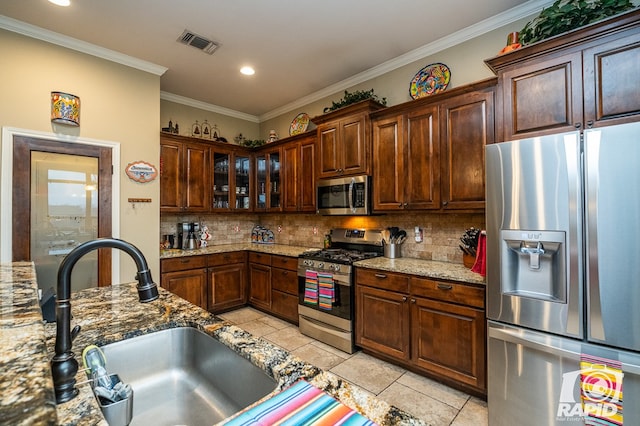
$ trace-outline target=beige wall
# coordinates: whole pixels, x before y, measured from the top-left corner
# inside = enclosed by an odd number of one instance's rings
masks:
[[[495,76],[485,64],[484,60],[495,56],[505,46],[508,33],[521,30],[531,17],[512,23],[434,54],[385,74],[354,86],[347,89],[349,92],[374,89],[374,93],[379,97],[387,99],[387,105],[391,106],[410,101],[409,84],[414,75],[423,67],[433,63],[440,62],[445,64],[451,69],[451,88],[471,83]],[[280,136],[287,136],[290,124],[294,117],[301,112],[305,112],[312,117],[322,114],[325,107],[331,106],[333,101],[337,101],[343,98],[344,90],[335,94],[297,109],[260,123],[260,134],[268,134],[269,129],[275,129]]]
[[[120,237],[132,243],[141,249],[147,258],[156,281],[160,279],[158,252],[159,206],[159,181],[143,184],[133,182],[124,175],[124,169],[128,163],[139,160],[147,161],[159,168],[160,90],[160,77],[155,75],[7,31],[0,30],[0,67],[2,74],[0,85],[3,100],[0,104],[0,126],[18,128],[33,131],[67,135],[71,141],[76,137],[109,141],[120,143],[121,158],[120,217]],[[77,128],[50,124],[50,91],[62,91],[74,94],[81,98],[81,126]],[[113,282],[130,282],[134,280],[136,267],[127,255],[121,257],[121,274]],[[149,198],[153,201],[148,204],[138,204],[134,207],[127,202],[128,198]],[[11,208],[3,205],[0,209]]]
[[[179,123],[179,134],[185,136],[192,136],[191,129],[196,120],[201,124],[206,120],[212,127],[215,123],[220,130],[219,135],[227,139],[229,142],[234,143],[234,138],[241,132],[246,139],[260,139],[258,123],[237,118],[206,110],[162,99],[160,102],[160,117],[161,127],[167,127],[170,119],[174,125]],[[263,135],[262,139],[266,139]]]

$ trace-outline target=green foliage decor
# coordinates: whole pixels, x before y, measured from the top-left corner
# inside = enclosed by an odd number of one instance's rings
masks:
[[[627,11],[636,7],[628,0],[558,0],[551,6],[543,10],[540,15],[525,25],[525,26],[520,32],[520,42],[524,45],[531,44],[562,33],[570,31],[617,14]]]
[[[344,94],[344,98],[337,102],[332,102],[332,107],[325,107],[323,111],[325,113],[333,111],[338,109],[364,100],[371,99],[381,104],[386,106],[386,98],[379,99],[377,95],[374,94],[374,89],[370,89],[372,90],[366,91],[359,90],[351,93],[345,90]]]

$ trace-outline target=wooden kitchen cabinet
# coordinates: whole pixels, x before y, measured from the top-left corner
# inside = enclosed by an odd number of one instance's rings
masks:
[[[251,252],[249,254],[249,302],[256,307],[269,311],[271,310],[271,255],[261,253]]]
[[[171,292],[197,306],[207,309],[207,281],[206,256],[187,256],[178,258],[164,259],[161,262],[161,286]]]
[[[498,140],[512,140],[640,120],[640,88],[638,84],[637,71],[640,66],[640,11],[635,10],[568,33],[560,37],[554,37],[485,61],[498,77],[498,106],[496,117]]]
[[[271,255],[271,286],[272,290],[271,299],[272,303],[271,308],[272,313],[293,323],[298,324],[298,288],[297,265],[297,258],[284,256]]]
[[[317,127],[317,152],[318,156],[317,163],[318,179],[352,175],[369,174],[371,166],[370,131],[369,113],[386,107],[372,100],[366,100],[316,117],[311,120]]]
[[[210,255],[207,256],[208,272],[208,310],[215,313],[222,312],[229,309],[246,305],[248,300],[247,295],[247,285],[246,272],[247,270],[246,255],[245,251]]]
[[[494,96],[495,78],[461,87],[433,97],[405,103],[374,114],[372,118],[373,138],[373,211],[426,210],[462,210],[475,211],[484,209],[485,188],[484,175],[484,149],[486,144],[494,142]]]
[[[367,351],[393,361],[469,392],[486,395],[486,319],[484,307],[484,287],[430,279],[411,275],[358,268],[356,272],[356,344]]]
[[[256,197],[255,211],[279,212],[282,211],[282,188],[281,167],[282,149],[279,145],[278,147],[265,149],[258,152],[255,157],[256,183]]]
[[[494,86],[446,99],[439,105],[440,133],[440,195],[443,210],[474,210],[485,209],[485,145],[495,142],[494,111]]]
[[[313,131],[292,137],[286,144],[282,146],[282,165],[283,175],[282,179],[283,187],[283,210],[287,212],[316,212],[315,175],[315,169],[316,133]]]
[[[251,201],[252,189],[252,158],[247,152],[239,150],[220,147],[215,146],[211,148],[211,157],[213,181],[211,190],[213,195],[211,210],[215,212],[220,211],[249,211],[252,207]]]
[[[209,210],[210,198],[209,184],[210,180],[209,167],[209,147],[205,144],[188,142],[178,136],[161,134],[160,155],[160,212],[204,212]]]

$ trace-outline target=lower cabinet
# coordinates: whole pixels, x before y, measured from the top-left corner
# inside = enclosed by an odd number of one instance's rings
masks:
[[[250,305],[293,323],[298,324],[298,315],[297,311],[298,299],[297,272],[297,258],[293,257],[266,254],[262,253],[249,252],[249,301]]]
[[[261,253],[249,252],[249,301],[252,306],[266,310],[271,310],[271,255]]]
[[[276,315],[293,323],[298,324],[298,290],[297,267],[297,258],[272,255],[271,280],[271,284],[272,290],[271,294],[272,302],[271,311]]]
[[[246,253],[243,251],[206,256],[208,257],[208,310],[214,313],[220,312],[245,305],[247,302]]]
[[[358,268],[356,272],[356,343],[364,349],[380,355],[405,366],[462,389],[482,395],[486,395],[486,331],[484,303],[484,288],[467,284],[447,282],[403,274],[391,273]]]
[[[171,292],[197,306],[207,309],[207,277],[206,260],[205,256],[190,256],[163,260],[161,261],[161,286]]]

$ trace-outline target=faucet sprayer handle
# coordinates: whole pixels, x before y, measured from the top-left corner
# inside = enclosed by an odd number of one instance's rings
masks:
[[[76,325],[71,331],[70,335],[71,337],[71,341],[75,340],[75,339],[81,330],[81,326],[80,325]]]

